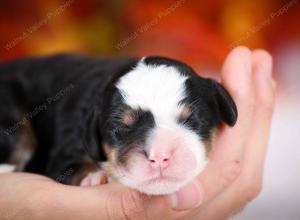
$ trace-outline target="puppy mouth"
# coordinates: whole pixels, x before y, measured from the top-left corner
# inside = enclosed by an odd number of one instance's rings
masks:
[[[159,176],[157,176],[149,179],[144,182],[144,183],[149,184],[157,183],[166,182],[173,182],[171,183],[181,182],[185,179],[176,177],[171,176],[161,175]]]
[[[149,178],[146,180],[140,183],[136,188],[140,191],[147,194],[152,195],[166,195],[171,194],[179,190],[184,184],[187,180],[185,179],[172,176],[157,176],[155,177]]]

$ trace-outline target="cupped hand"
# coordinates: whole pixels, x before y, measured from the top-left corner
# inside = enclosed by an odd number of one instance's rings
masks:
[[[252,52],[244,47],[238,47],[229,54],[223,66],[221,77],[221,82],[233,97],[237,105],[239,116],[236,124],[234,128],[222,127],[215,141],[213,151],[210,156],[210,162],[205,170],[194,183],[184,188],[174,196],[178,202],[175,208],[180,210],[190,208],[186,204],[192,200],[193,196],[187,197],[189,191],[193,191],[194,198],[198,196],[197,204],[194,212],[190,212],[187,219],[200,219],[211,220],[226,219],[243,208],[248,203],[258,195],[261,190],[264,164],[268,142],[271,122],[275,99],[275,82],[272,77],[272,58],[265,50],[255,50]]]
[[[194,181],[183,188],[178,192],[170,196],[149,196],[145,195],[116,183],[107,184],[94,187],[78,187],[62,185],[42,176],[31,174],[17,173],[0,175],[0,212],[5,220],[22,219],[49,219],[112,220],[135,219],[139,220],[198,219],[211,220],[226,219],[241,209],[259,193],[261,189],[264,162],[268,143],[270,127],[274,103],[274,85],[272,77],[272,60],[270,55],[262,50],[251,51],[244,47],[237,47],[229,54],[222,69],[221,82],[233,97],[237,105],[239,116],[236,125],[232,128],[221,126],[215,140],[213,150],[210,155],[210,160],[204,172]]]

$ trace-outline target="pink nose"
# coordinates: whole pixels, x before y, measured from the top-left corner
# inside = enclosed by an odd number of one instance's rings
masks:
[[[151,167],[156,169],[157,168],[167,168],[169,166],[170,160],[170,154],[165,152],[151,152],[148,159]]]

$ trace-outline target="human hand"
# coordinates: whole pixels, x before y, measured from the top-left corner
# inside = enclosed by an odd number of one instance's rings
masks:
[[[164,206],[164,199],[158,197],[152,198],[125,187],[119,184],[114,183],[93,187],[79,187],[60,184],[46,177],[40,175],[25,173],[9,173],[5,174],[0,174],[0,220],[10,220],[27,219],[36,220],[45,219],[58,220],[60,219],[85,220],[126,219],[157,219],[155,213],[153,216],[156,218],[149,217],[151,213],[159,212],[161,204]]]
[[[239,117],[235,127],[231,128],[227,127],[222,127],[214,143],[214,149],[210,156],[210,162],[205,170],[194,183],[190,184],[177,193],[177,198],[174,196],[178,202],[176,208],[181,210],[194,206],[197,202],[199,208],[188,214],[186,219],[200,219],[211,220],[226,219],[243,208],[246,204],[257,196],[261,189],[265,157],[268,143],[271,121],[275,98],[275,90],[274,82],[272,78],[272,58],[268,53],[262,50],[256,50],[252,52],[243,47],[238,47],[230,53],[224,64],[222,72],[222,83],[233,97],[237,105],[239,113]]]
[[[194,182],[189,184],[177,193],[169,197],[159,196],[148,196],[127,188],[117,183],[113,183],[94,187],[78,187],[68,186],[56,183],[49,179],[38,175],[20,173],[0,175],[0,194],[5,196],[0,196],[0,214],[5,213],[6,219],[78,219],[83,220],[104,219],[136,219],[140,220],[173,219],[225,219],[246,205],[260,191],[263,167],[274,101],[274,90],[272,86],[271,69],[271,57],[262,51],[251,52],[245,48],[239,47],[232,51],[225,62],[222,73],[222,83],[235,100],[239,111],[239,117],[235,128],[222,127],[214,144],[214,149],[210,156],[210,161],[206,169]]]

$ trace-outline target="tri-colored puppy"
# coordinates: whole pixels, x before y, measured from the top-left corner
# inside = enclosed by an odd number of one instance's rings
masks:
[[[205,168],[213,134],[221,120],[233,127],[237,118],[237,109],[231,97],[221,85],[213,80],[200,77],[188,65],[172,59],[160,57],[145,57],[141,59],[103,59],[74,55],[57,55],[48,57],[24,59],[8,63],[0,64],[0,150],[0,171],[9,170],[8,164],[14,165],[16,170],[44,174],[63,183],[87,186],[101,184],[105,175],[113,180],[148,194],[168,194],[176,191],[194,178]]]

